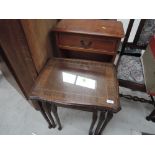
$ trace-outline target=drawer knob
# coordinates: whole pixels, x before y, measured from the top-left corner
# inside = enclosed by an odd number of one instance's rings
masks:
[[[83,40],[80,41],[82,47],[87,48],[89,48],[92,44],[92,42],[90,41],[86,42]]]

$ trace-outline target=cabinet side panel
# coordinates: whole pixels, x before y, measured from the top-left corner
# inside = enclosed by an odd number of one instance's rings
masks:
[[[50,20],[42,19],[36,20],[36,19],[34,20],[21,20],[22,25],[25,33],[25,35],[27,39],[32,57],[33,60],[37,71],[39,73],[41,69],[42,69],[45,64],[47,60],[53,56],[53,50],[51,44],[50,33],[54,25],[56,24],[57,20],[52,19]]]
[[[22,94],[20,95],[23,95],[22,91],[21,91],[17,81],[16,82],[14,75],[13,77],[14,74],[12,69],[6,57],[5,56],[3,49],[0,47],[0,71],[2,71],[3,75],[8,82],[20,93]]]
[[[14,76],[18,79],[15,80],[18,81],[18,85],[20,85],[20,88],[26,97],[28,97],[28,95],[32,87],[37,76],[37,73],[30,54],[28,46],[23,30],[19,21],[20,20],[0,20],[0,44],[4,51],[5,56],[6,56],[9,63],[11,67],[14,72]]]

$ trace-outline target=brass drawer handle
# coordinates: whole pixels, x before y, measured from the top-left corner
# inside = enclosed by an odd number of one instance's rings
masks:
[[[90,41],[86,42],[83,40],[80,41],[82,47],[87,48],[89,48],[92,44],[92,42]]]

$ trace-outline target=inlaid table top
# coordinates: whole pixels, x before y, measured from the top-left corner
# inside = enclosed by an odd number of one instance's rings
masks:
[[[118,85],[115,68],[113,64],[103,63],[92,61],[80,60],[76,59],[70,59],[56,58],[48,61],[47,64],[40,74],[36,81],[34,86],[30,95],[30,99],[34,99],[52,102],[69,106],[86,107],[102,110],[106,109],[115,112],[119,111],[120,107],[119,98]]]

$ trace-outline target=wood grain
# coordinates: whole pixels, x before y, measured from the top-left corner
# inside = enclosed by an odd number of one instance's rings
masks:
[[[0,71],[2,71],[3,75],[8,82],[22,95],[24,96],[24,95],[19,86],[17,80],[16,82],[14,75],[13,77],[14,73],[14,72],[8,61],[7,57],[5,55],[4,51],[0,46]]]
[[[20,88],[26,97],[27,97],[32,87],[37,76],[37,73],[31,57],[31,56],[26,39],[21,25],[19,21],[20,20],[0,20],[0,43],[2,48],[3,48],[5,55],[7,58],[14,72],[14,76],[16,77],[16,82],[17,80],[20,87]]]
[[[21,20],[21,21],[25,34],[30,50],[34,63],[36,67],[37,72],[39,73],[40,71],[44,66],[47,60],[52,57],[53,53],[53,50],[51,44],[50,33],[54,25],[56,24],[57,20],[53,20],[39,19],[37,20],[27,19],[25,20]]]
[[[59,32],[59,31],[64,32],[74,33],[83,34],[87,34],[101,36],[113,37],[120,38],[124,37],[124,32],[122,23],[118,21],[107,20],[103,20],[85,19],[80,19],[76,20],[72,19],[67,19],[65,20],[61,20],[55,28],[54,31]]]
[[[54,27],[53,32],[55,32],[56,43],[57,49],[55,48],[57,52],[56,52],[61,58],[64,54],[63,53],[64,50],[66,54],[68,49],[68,58],[78,58],[82,57],[85,58],[87,53],[88,57],[85,59],[100,61],[100,55],[103,59],[104,56],[108,62],[109,62],[113,63],[115,59],[121,38],[125,35],[124,34],[122,23],[116,21],[102,20],[73,20],[64,19],[66,20],[62,20]],[[82,51],[84,53],[81,55]],[[99,56],[94,56],[97,55]]]
[[[73,49],[81,51],[83,50],[84,51],[103,53],[115,54],[117,50],[116,48],[117,40],[112,38],[93,36],[86,35],[74,34],[65,33],[62,33],[58,34],[58,46],[63,49]]]

